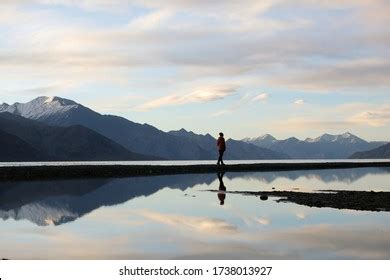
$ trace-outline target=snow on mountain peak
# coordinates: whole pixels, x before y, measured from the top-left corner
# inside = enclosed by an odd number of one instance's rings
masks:
[[[53,205],[47,205],[44,201],[32,202],[34,203],[27,204],[15,209],[5,210],[0,210],[0,218],[4,220],[10,219],[19,220],[28,220],[40,226],[46,226],[55,224],[59,224],[63,221],[68,220],[74,220],[80,216],[67,207],[60,207]]]
[[[273,141],[271,140],[276,140],[272,135],[268,134],[265,134],[261,136],[257,139],[262,140],[269,140]]]
[[[12,105],[4,104],[0,106],[0,112],[8,112],[28,118],[33,119],[39,119],[42,117],[46,117],[50,115],[54,115],[60,113],[64,113],[70,110],[79,106],[76,102],[66,99],[58,97],[50,97],[42,96],[36,98],[29,102],[25,103],[15,103]]]
[[[338,135],[324,134],[321,136],[314,139],[310,138],[308,138],[304,141],[309,143],[320,142],[330,142],[347,143],[351,143],[353,144],[364,141],[364,140],[361,139],[354,135],[349,132],[348,132]]]
[[[46,101],[45,99],[44,103],[49,103],[53,102],[53,101],[55,97],[46,97]]]
[[[6,103],[4,103],[0,105],[0,112],[6,111],[10,105]]]
[[[349,138],[354,136],[350,133],[348,132],[347,132],[341,135],[342,138]]]

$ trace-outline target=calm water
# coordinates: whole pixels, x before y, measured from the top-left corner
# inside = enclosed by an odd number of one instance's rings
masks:
[[[219,190],[219,181],[216,174],[201,174],[114,179],[99,179],[56,181],[0,183],[0,258],[21,259],[215,259],[390,259],[390,213],[331,209],[327,208],[312,208],[291,203],[277,203],[275,197],[263,202],[258,197],[227,193],[226,196],[204,190]],[[362,168],[331,170],[242,173],[226,173],[222,179],[228,191],[259,190],[287,190],[312,191],[327,189],[390,191],[390,168]]]

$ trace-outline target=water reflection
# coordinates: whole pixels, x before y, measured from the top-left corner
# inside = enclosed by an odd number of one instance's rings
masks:
[[[136,198],[153,194],[164,188],[185,190],[190,189],[197,185],[203,185],[210,186],[215,183],[218,187],[218,199],[220,205],[225,205],[226,199],[226,187],[223,180],[224,175],[235,186],[236,190],[259,190],[264,188],[267,183],[273,190],[275,186],[280,190],[284,186],[272,184],[278,180],[287,178],[291,181],[283,182],[289,189],[292,181],[305,179],[308,185],[314,185],[314,188],[321,189],[318,184],[313,184],[315,179],[325,183],[334,182],[352,184],[352,189],[357,187],[352,183],[369,175],[378,175],[390,173],[390,168],[362,168],[360,169],[323,170],[272,172],[242,173],[218,173],[216,178],[214,174],[181,175],[114,179],[98,179],[32,182],[14,182],[0,183],[0,217],[4,220],[10,219],[21,220],[26,219],[40,226],[51,225],[58,225],[73,221],[103,206],[117,205]],[[261,200],[265,200],[268,198],[262,195]]]
[[[0,183],[0,217],[4,220],[11,218],[17,220],[26,219],[38,225],[58,225],[72,221],[100,207],[120,204],[140,196],[147,196],[152,194],[165,187],[184,190],[191,187],[196,184],[206,184],[210,185],[214,178],[208,175],[191,176],[185,175],[171,176],[141,177],[118,179],[96,179],[76,180],[54,181],[30,182],[16,182]]]
[[[226,188],[224,184],[223,179],[224,172],[220,172],[222,173],[217,173],[218,181],[219,179],[219,184],[218,195],[217,195],[220,202],[220,205],[224,205],[224,204],[226,197]]]
[[[335,169],[313,170],[282,171],[274,172],[258,172],[250,173],[252,172],[240,173],[231,173],[227,174],[227,177],[232,178],[240,177],[248,179],[255,179],[261,182],[267,183],[271,183],[279,179],[283,178],[288,179],[294,181],[304,177],[308,179],[316,179],[322,181],[323,183],[340,182],[346,183],[350,184],[368,175],[374,175],[385,174],[390,173],[390,168],[357,168],[353,169]]]
[[[389,191],[390,174],[388,169],[366,169],[350,170],[349,179],[347,170],[332,170],[289,172],[269,172],[245,174],[229,173],[167,176],[112,179],[100,179],[38,182],[16,182],[0,183],[0,216],[4,219],[0,223],[0,257],[12,259],[342,259],[346,258],[377,259],[390,258],[390,214],[385,212],[354,211],[325,208],[313,208],[293,203],[276,203],[274,197],[267,198],[229,194],[226,198],[226,192],[252,189],[258,191],[266,189],[288,190],[299,185],[300,189],[337,188],[361,189],[374,186]],[[218,193],[204,192],[211,188]]]

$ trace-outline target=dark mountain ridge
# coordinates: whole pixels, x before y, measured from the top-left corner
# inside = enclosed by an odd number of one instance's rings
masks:
[[[353,159],[389,159],[390,157],[390,143],[389,143],[368,151],[357,152],[353,154],[350,158]]]
[[[75,161],[108,160],[145,160],[154,158],[130,152],[118,144],[92,130],[79,125],[67,127],[59,127],[49,126],[37,121],[24,118],[20,116],[9,113],[0,113],[0,131],[18,139],[15,144],[9,143],[9,145],[0,146],[3,154],[7,151],[15,156],[9,160],[17,161],[54,160],[65,161],[70,160]],[[27,150],[24,157],[19,157],[20,152],[17,151],[24,142],[23,148]]]

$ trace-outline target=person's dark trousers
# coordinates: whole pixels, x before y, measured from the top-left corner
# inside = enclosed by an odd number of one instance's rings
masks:
[[[223,161],[223,157],[224,151],[223,150],[219,150],[219,156],[217,164],[218,166],[221,162],[222,165],[224,165]]]

